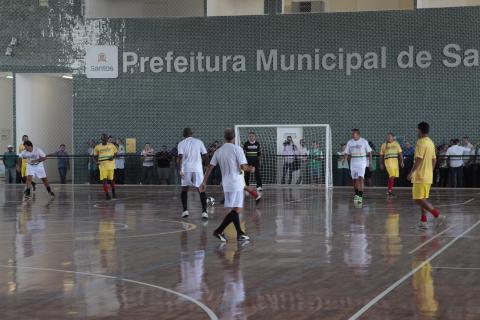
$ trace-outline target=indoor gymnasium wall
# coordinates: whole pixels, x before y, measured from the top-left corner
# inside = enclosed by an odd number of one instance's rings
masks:
[[[328,123],[332,126],[334,145],[347,140],[353,127],[360,127],[364,136],[380,145],[387,131],[392,131],[401,138],[415,140],[415,125],[424,119],[431,123],[433,139],[438,143],[464,135],[477,139],[480,134],[478,128],[480,92],[478,86],[480,75],[478,66],[464,67],[462,58],[458,67],[444,66],[442,51],[447,44],[459,44],[461,57],[465,53],[472,57],[465,64],[475,64],[474,49],[480,49],[480,7],[378,12],[278,15],[171,19],[95,19],[83,21],[79,16],[79,6],[55,6],[55,0],[50,9],[33,8],[30,15],[23,15],[24,25],[18,26],[10,22],[16,19],[9,11],[0,9],[0,45],[6,43],[13,34],[18,34],[19,42],[16,55],[10,58],[0,55],[0,71],[13,71],[37,69],[45,71],[72,70],[74,74],[74,145],[76,153],[84,154],[88,138],[98,138],[101,132],[107,132],[115,136],[136,138],[138,150],[147,141],[157,147],[162,144],[172,146],[181,139],[181,131],[184,126],[192,126],[196,135],[207,142],[222,138],[223,127],[239,124]],[[345,69],[323,70],[264,71],[256,68],[256,50],[263,50],[267,56],[270,49],[277,49],[279,54],[315,54],[315,48],[320,53],[345,54],[374,52],[380,56],[382,45],[386,48],[386,68],[350,70],[349,75]],[[168,51],[187,58],[201,51],[204,56],[245,56],[245,71],[233,71],[231,65],[217,72],[152,72],[147,62],[143,74],[138,66],[124,74],[122,66],[122,53],[131,51],[141,57],[165,57]],[[115,79],[87,79],[82,65],[85,44],[113,44],[119,47],[119,77]],[[432,55],[430,67],[399,68],[396,55],[412,45],[416,53],[424,49]],[[451,57],[446,63],[453,63],[455,59]],[[420,55],[420,64],[425,63]]]

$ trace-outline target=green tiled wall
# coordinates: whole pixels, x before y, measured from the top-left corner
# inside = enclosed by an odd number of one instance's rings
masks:
[[[441,65],[441,50],[447,43],[457,43],[466,48],[480,48],[480,8],[433,9],[428,10],[305,15],[160,19],[93,20],[83,21],[78,15],[79,5],[57,5],[52,0],[50,9],[33,7],[27,16],[17,17],[4,6],[0,8],[0,52],[13,34],[17,34],[20,44],[15,57],[10,58],[0,55],[0,69],[18,71],[37,69],[44,71],[73,68],[78,73],[74,79],[74,136],[76,153],[83,153],[88,139],[105,131],[115,136],[137,138],[138,146],[148,141],[155,145],[166,144],[171,146],[180,139],[183,126],[192,126],[196,135],[208,142],[221,138],[223,128],[234,124],[275,123],[331,123],[335,144],[347,140],[351,127],[360,127],[367,138],[380,145],[386,131],[392,131],[403,138],[414,139],[416,123],[425,119],[432,124],[432,135],[437,142],[465,135],[479,139],[480,68],[448,68]],[[120,74],[118,79],[86,79],[82,69],[83,45],[92,43],[118,45],[121,51],[134,51],[146,56],[162,55],[171,50],[178,54],[187,55],[192,51],[201,51],[205,54],[242,54],[247,56],[248,72],[192,73],[148,73]],[[335,52],[340,46],[346,50],[366,52],[383,46],[389,47],[388,69],[355,72],[347,77],[344,71],[329,71],[255,72],[255,50],[275,48],[290,53],[310,52],[317,47],[323,52]],[[433,65],[428,69],[402,70],[395,66],[397,53],[410,45],[433,53]],[[14,24],[21,17],[26,24]],[[26,5],[31,1],[15,1]]]

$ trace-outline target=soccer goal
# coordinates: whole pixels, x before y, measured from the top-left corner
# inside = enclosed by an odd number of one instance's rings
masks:
[[[331,129],[328,124],[287,124],[283,125],[235,125],[236,144],[243,148],[248,141],[250,133],[254,133],[257,141],[260,145],[260,171],[263,184],[288,184],[311,185],[322,185],[328,188],[333,187],[332,172],[332,158]],[[255,176],[250,174],[250,184],[255,185]]]

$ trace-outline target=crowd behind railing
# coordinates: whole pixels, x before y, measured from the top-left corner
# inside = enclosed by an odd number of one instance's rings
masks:
[[[116,139],[113,143],[117,146],[118,152],[115,162],[115,183],[120,184],[139,184],[180,185],[180,177],[177,165],[178,152],[176,147],[170,148],[163,144],[157,152],[150,143],[145,144],[141,152],[127,155],[124,143],[121,139]],[[325,154],[315,141],[308,148],[303,141],[290,153],[281,154],[262,152],[261,171],[264,184],[323,184],[325,180]],[[437,149],[437,165],[434,172],[434,186],[441,187],[453,187],[480,188],[480,142],[473,146],[466,137],[461,141],[457,139],[452,139],[449,144],[441,144]],[[61,183],[66,183],[67,176],[74,164],[75,168],[75,183],[84,183],[95,184],[100,183],[98,165],[93,155],[93,150],[97,142],[91,140],[85,154],[81,155],[69,155],[65,150],[65,144],[60,145],[58,150],[49,154],[48,159],[56,161]],[[332,159],[333,169],[333,182],[335,186],[351,186],[349,164],[343,153],[344,145],[343,143]],[[8,149],[1,158],[5,168],[5,183],[21,183],[20,164],[17,154],[10,145]],[[366,173],[365,182],[367,186],[386,186],[388,178],[387,173],[381,169],[380,163],[381,159],[374,144],[370,142],[373,151],[371,169]],[[402,144],[404,168],[400,168],[399,186],[410,186],[407,176],[413,166],[415,149],[408,141]],[[207,159],[211,159],[214,153],[222,144],[218,141],[214,141],[208,145]],[[210,178],[208,183],[216,185],[221,184],[221,172],[216,168]]]

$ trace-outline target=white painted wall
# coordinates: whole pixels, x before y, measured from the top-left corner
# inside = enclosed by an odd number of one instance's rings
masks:
[[[72,155],[72,94],[73,90],[72,85],[72,80],[62,78],[57,74],[16,74],[16,125],[17,145],[20,144],[21,136],[27,133],[34,145],[42,149],[47,154],[55,152],[61,143],[66,143],[67,151]],[[59,182],[56,159],[51,159],[46,162],[47,174],[51,182]]]
[[[4,75],[0,75],[0,153],[2,154],[6,151],[9,144],[13,144],[13,118],[13,80],[5,78]]]
[[[86,0],[86,8],[85,13],[87,18],[145,18],[152,17],[183,16],[187,17],[194,16],[204,16],[204,0]]]
[[[417,0],[417,7],[420,8],[426,8],[447,7],[451,7],[472,6],[476,6],[480,5],[480,0]]]
[[[264,0],[207,0],[207,16],[222,16],[245,15],[264,15]]]

